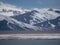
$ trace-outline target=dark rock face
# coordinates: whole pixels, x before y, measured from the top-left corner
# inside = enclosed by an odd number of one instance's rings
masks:
[[[22,22],[30,24],[29,23],[31,22],[29,21],[33,19],[31,16],[32,11],[31,13],[29,12],[21,15],[20,15],[12,17],[13,18],[17,19],[18,21],[22,21]]]
[[[59,13],[60,13],[60,11],[55,10],[57,11],[54,12]]]
[[[7,21],[6,20],[2,20],[1,22],[0,20],[0,30],[4,31],[5,30],[11,30],[7,25]]]

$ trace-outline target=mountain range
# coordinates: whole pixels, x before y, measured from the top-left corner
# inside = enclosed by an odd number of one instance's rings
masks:
[[[22,8],[18,10],[8,9],[9,10],[2,8],[4,9],[0,9],[0,31],[14,31],[12,30],[18,31],[16,30],[21,31],[60,31],[60,9],[48,8],[40,8],[42,9],[36,8],[30,10],[24,9],[22,9]]]

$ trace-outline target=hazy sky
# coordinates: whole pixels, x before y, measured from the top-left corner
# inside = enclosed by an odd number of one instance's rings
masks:
[[[16,5],[17,7],[30,8],[60,8],[60,0],[0,0],[0,2],[8,3],[9,4]]]

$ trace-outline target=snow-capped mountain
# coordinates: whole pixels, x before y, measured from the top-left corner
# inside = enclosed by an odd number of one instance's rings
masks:
[[[8,4],[0,3],[0,14],[2,15],[9,16],[13,16],[25,13],[25,12],[29,11],[29,10],[21,8],[17,8],[16,6]]]
[[[55,19],[60,16],[60,15],[59,11],[60,13],[59,9],[58,11],[53,9],[35,9],[31,11],[17,16],[12,16],[19,21],[25,22],[26,23],[34,25],[32,24],[34,24],[43,22],[49,20]]]
[[[34,30],[34,31],[38,31],[39,30],[39,31],[60,31],[60,9],[44,8],[43,9],[38,9],[38,8],[36,8],[30,11],[28,11],[22,14],[19,14],[15,16],[10,16],[9,17],[4,15],[0,15],[0,30],[8,30],[9,29],[9,30],[27,30],[27,31],[33,31]],[[2,26],[2,25],[4,25]],[[9,28],[7,29],[7,28]],[[3,27],[4,26],[4,27]],[[5,26],[6,26],[6,27]],[[4,28],[5,27],[5,28]]]

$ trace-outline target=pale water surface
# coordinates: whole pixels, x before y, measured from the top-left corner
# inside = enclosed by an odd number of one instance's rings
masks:
[[[60,40],[0,40],[0,45],[60,45]]]

